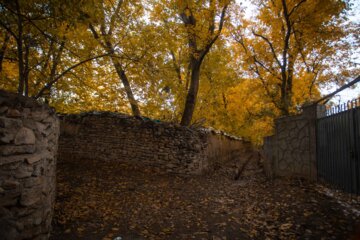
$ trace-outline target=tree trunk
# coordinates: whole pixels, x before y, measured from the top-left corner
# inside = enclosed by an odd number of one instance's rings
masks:
[[[2,66],[5,55],[6,49],[7,49],[7,45],[10,39],[10,34],[6,32],[5,35],[4,41],[0,50],[0,74],[2,71]]]
[[[22,17],[21,15],[19,1],[15,1],[17,13],[18,22],[17,23],[18,27],[18,31],[17,46],[18,64],[19,77],[18,78],[18,93],[19,95],[23,95],[24,91],[24,75],[23,77],[24,72],[23,53],[23,26]]]
[[[137,102],[135,99],[126,74],[121,65],[117,60],[117,59],[112,56],[111,59],[114,66],[118,75],[122,82],[124,86],[132,111],[133,115],[139,117],[141,116],[140,110],[139,110]]]
[[[191,122],[196,103],[197,93],[198,95],[199,83],[200,73],[201,61],[195,61],[192,65],[191,74],[191,78],[190,85],[186,99],[185,106],[181,121],[181,125],[184,126],[189,126]]]
[[[27,44],[25,40],[25,48],[24,65],[24,71],[23,75],[24,87],[24,96],[28,96],[29,94],[29,75],[30,73],[29,62],[30,46],[28,42]]]

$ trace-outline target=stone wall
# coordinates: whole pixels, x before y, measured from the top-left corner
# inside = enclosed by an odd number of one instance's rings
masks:
[[[51,228],[51,224],[55,195],[55,174],[57,145],[59,133],[59,124],[58,119],[55,114],[50,108],[40,105],[33,100],[0,91],[0,239],[48,239]]]
[[[316,161],[316,122],[319,106],[315,105],[310,105],[303,107],[303,112],[298,115],[279,118],[275,122],[275,133],[273,136],[265,138],[264,143],[265,167],[268,176],[278,176],[299,177],[303,177],[308,179],[315,180],[317,176]]]
[[[148,120],[142,120],[125,115],[112,113],[87,113],[79,115],[69,115],[62,117],[61,126],[61,133],[59,145],[59,160],[63,161],[80,159],[85,160],[89,160],[93,159],[101,161],[105,161],[112,160],[145,165],[161,168],[168,172],[191,174],[199,174],[210,169],[214,165],[216,161],[225,161],[234,156],[234,152],[241,150],[243,142],[227,136],[221,136],[213,131],[193,129],[170,123],[165,123]],[[216,135],[220,137],[218,140],[214,140]]]
[[[223,163],[232,162],[241,158],[247,157],[248,153],[253,151],[252,147],[250,142],[242,140],[242,139],[226,135],[220,132],[211,131],[207,133],[207,140],[206,138],[207,143],[205,151],[206,158],[210,169],[212,169],[214,165]]]

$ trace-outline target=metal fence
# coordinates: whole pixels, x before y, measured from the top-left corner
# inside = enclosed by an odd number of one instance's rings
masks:
[[[360,194],[360,125],[360,99],[356,99],[343,104],[329,108],[326,113],[326,116],[317,120],[317,160],[318,178],[327,182],[336,187],[351,193]]]
[[[360,107],[360,98],[356,99],[350,100],[346,102],[335,106],[331,106],[327,107],[326,112],[326,116],[329,116],[342,112],[359,107]]]

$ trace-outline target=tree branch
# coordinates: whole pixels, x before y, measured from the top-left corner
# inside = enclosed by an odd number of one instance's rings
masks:
[[[282,68],[282,65],[276,54],[275,50],[273,46],[273,45],[268,38],[258,33],[256,33],[253,29],[252,32],[254,35],[254,36],[262,38],[269,46],[273,55],[273,56],[280,68]]]
[[[82,61],[76,64],[75,64],[68,68],[55,78],[51,81],[50,82],[45,84],[45,85],[38,93],[34,98],[37,99],[42,96],[45,91],[51,89],[52,86],[60,79],[69,72],[79,66],[87,62],[100,58],[105,57],[110,55],[107,53],[105,54],[104,54],[89,58]]]

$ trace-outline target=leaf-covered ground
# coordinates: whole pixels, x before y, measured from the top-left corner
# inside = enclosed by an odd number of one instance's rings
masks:
[[[353,214],[345,214],[341,206],[333,199],[315,190],[314,185],[296,180],[277,179],[268,182],[261,172],[235,181],[219,171],[205,176],[186,176],[162,173],[154,169],[144,168],[114,162],[104,163],[85,161],[84,162],[58,163],[58,191],[52,235],[52,240],[63,239],[198,239],[348,239],[354,233],[355,225],[360,219]]]

